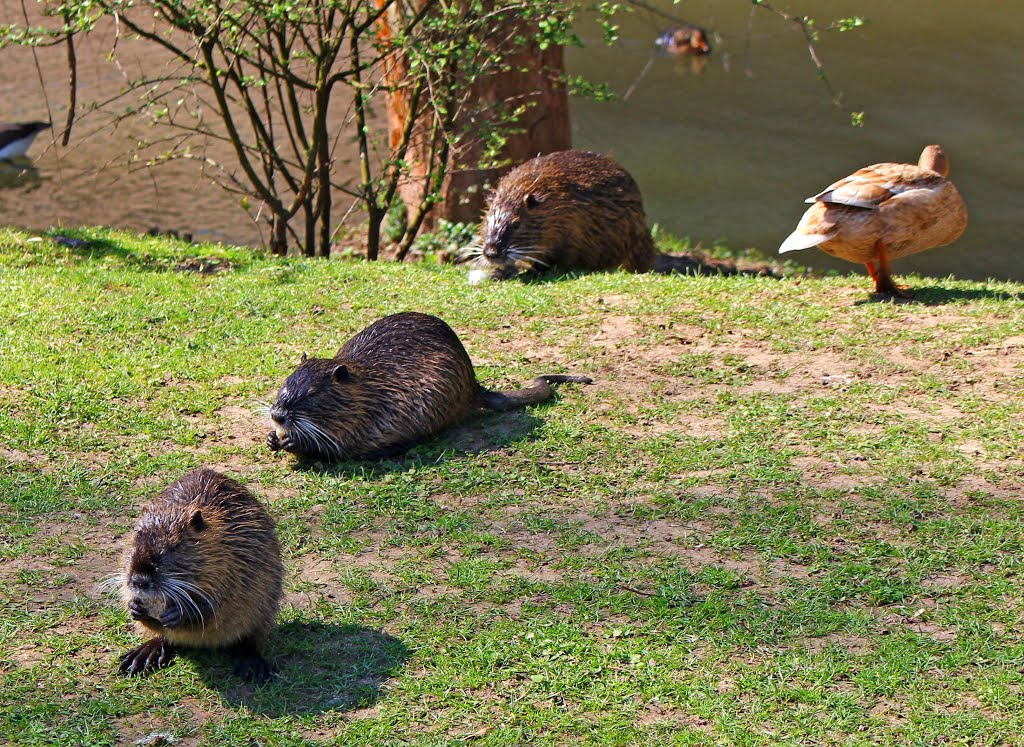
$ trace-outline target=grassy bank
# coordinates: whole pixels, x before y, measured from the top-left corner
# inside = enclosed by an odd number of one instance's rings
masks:
[[[455,267],[269,259],[257,254],[104,232],[75,233],[89,242],[73,248],[0,228],[0,743],[127,745],[159,732],[182,744],[261,744],[696,745],[1018,743],[1024,728],[1022,625],[1024,285],[911,278],[916,304],[870,303],[865,278],[662,277],[617,273],[472,288]],[[117,655],[139,642],[126,614],[99,584],[118,570],[120,543],[146,500],[186,470],[205,463],[248,483],[277,518],[288,570],[286,604],[267,652],[282,676],[260,690],[234,680],[226,657],[198,654],[140,681],[117,675]],[[439,315],[456,328],[487,386],[509,388],[545,372],[585,372],[595,386],[561,386],[556,400],[523,412],[483,415],[396,461],[321,467],[269,452],[259,408],[306,353],[326,355],[375,318],[409,308]]]

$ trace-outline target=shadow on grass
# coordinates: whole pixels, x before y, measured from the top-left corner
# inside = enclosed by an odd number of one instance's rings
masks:
[[[499,413],[488,412],[472,416],[469,420],[451,428],[402,454],[381,459],[352,460],[329,463],[313,459],[296,459],[293,469],[321,474],[350,475],[357,474],[367,477],[379,477],[392,473],[403,473],[414,467],[442,464],[450,459],[497,451],[517,443],[532,440],[534,432],[542,423],[541,419],[525,411],[518,410]],[[549,406],[557,402],[558,396],[556,392],[549,400],[532,406],[532,410]]]
[[[205,684],[220,693],[226,704],[233,708],[243,706],[268,717],[351,711],[371,707],[380,698],[383,685],[399,671],[409,657],[408,648],[398,639],[383,632],[359,626],[293,621],[277,627],[264,654],[278,669],[278,676],[262,687],[241,681],[232,674],[230,658],[210,653],[192,654],[201,667],[201,675]]]
[[[195,251],[201,251],[198,246],[176,237],[163,236],[164,241],[181,241],[181,252],[172,256],[162,256],[150,255],[129,249],[123,242],[90,235],[79,229],[60,228],[47,230],[42,234],[59,246],[64,247],[80,260],[94,260],[109,257],[117,258],[126,265],[139,270],[162,272],[174,271],[207,274],[239,269],[239,263],[218,257],[206,257],[194,255]]]
[[[749,276],[782,278],[782,266],[766,261],[706,257],[698,253],[666,253],[658,252],[650,272],[654,274],[694,276]],[[509,279],[525,284],[542,284],[572,279],[594,274],[608,273],[608,270],[562,270],[557,268],[546,272],[525,272]]]
[[[1024,300],[1024,294],[1007,292],[982,288],[963,289],[938,287],[909,288],[913,296],[909,298],[902,298],[884,294],[872,293],[869,297],[856,301],[854,305],[862,305],[874,303],[890,303],[901,305],[937,306],[979,300]]]

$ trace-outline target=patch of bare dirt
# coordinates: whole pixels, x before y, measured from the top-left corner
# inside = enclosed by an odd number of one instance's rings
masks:
[[[214,257],[203,258],[197,257],[190,257],[175,265],[174,269],[180,272],[203,274],[215,274],[229,271],[232,267],[231,263],[226,259]]]
[[[20,450],[0,446],[0,458],[12,464],[39,463],[46,460],[44,456],[35,456]]]
[[[868,637],[838,633],[832,633],[824,636],[806,639],[799,644],[813,655],[834,647],[840,648],[852,655],[859,655],[871,652],[874,648],[874,642]]]

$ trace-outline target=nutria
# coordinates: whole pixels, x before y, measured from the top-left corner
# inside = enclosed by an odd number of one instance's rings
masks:
[[[635,272],[694,274],[774,274],[771,269],[739,270],[735,263],[702,259],[698,256],[663,254],[656,250],[647,223],[639,188],[629,173],[607,155],[572,149],[538,157],[517,166],[498,182],[481,225],[479,241],[464,252],[462,261],[474,261],[476,268],[469,273],[470,283],[502,279],[554,269],[565,271],[622,269]]]
[[[482,222],[479,246],[470,248],[465,258],[477,258],[477,270],[470,277],[474,282],[488,276],[494,279],[504,279],[524,272],[537,272],[555,268],[566,270],[607,270],[621,268],[638,273],[652,269],[657,254],[648,228],[639,187],[630,174],[610,157],[589,151],[568,150],[534,158],[514,168],[500,180],[493,194]]]
[[[438,317],[408,311],[380,319],[350,339],[333,358],[305,358],[284,383],[270,412],[274,427],[267,439],[269,448],[322,459],[384,458],[402,453],[428,437],[465,418],[475,407],[503,411],[540,402],[551,397],[550,383],[568,382],[593,383],[585,376],[547,375],[537,378],[531,388],[514,391],[489,391],[477,383],[471,361],[455,332]]]
[[[259,653],[274,625],[282,593],[283,569],[274,521],[247,488],[211,469],[203,468],[188,473],[147,505],[125,547],[122,595],[140,632],[157,634],[154,638],[122,655],[120,671],[138,676],[169,664],[177,646],[201,648],[228,648],[234,657],[234,671],[240,677],[262,683],[271,677],[275,670]]]

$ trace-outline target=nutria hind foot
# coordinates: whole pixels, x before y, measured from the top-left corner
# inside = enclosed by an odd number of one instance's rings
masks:
[[[121,659],[119,668],[122,673],[131,676],[143,676],[168,665],[174,657],[175,653],[173,646],[165,640],[159,637],[155,637],[124,654]]]
[[[550,398],[552,394],[550,384],[559,383],[572,383],[593,384],[593,380],[589,377],[577,375],[552,375],[540,375],[534,381],[533,386],[521,390],[505,391],[496,391],[482,390],[480,397],[480,404],[485,408],[497,411],[508,411],[544,401]]]
[[[252,641],[243,641],[233,646],[230,651],[234,661],[233,673],[241,679],[253,682],[258,685],[267,684],[277,673],[277,669],[261,655],[258,647]]]

